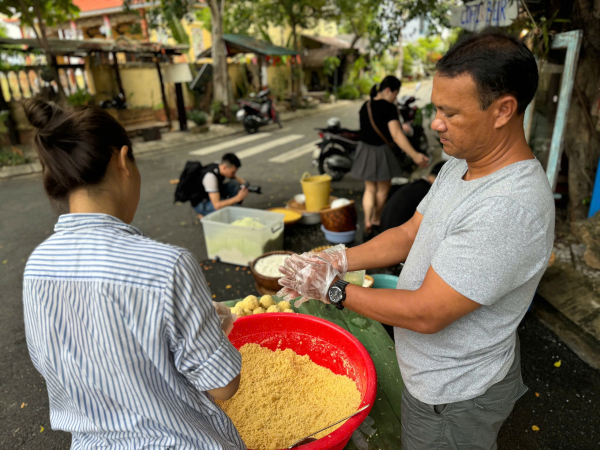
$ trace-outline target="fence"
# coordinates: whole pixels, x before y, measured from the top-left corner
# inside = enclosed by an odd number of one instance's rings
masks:
[[[43,65],[41,66],[25,66],[19,69],[6,70],[0,71],[0,85],[4,99],[8,102],[12,100],[18,101],[24,98],[29,98],[41,92],[43,88],[49,86],[56,91],[56,81],[48,82],[44,81],[42,77],[42,71],[48,70],[48,66]],[[59,65],[59,79],[67,96],[81,90],[89,91],[86,68],[83,64],[67,64],[63,65]]]

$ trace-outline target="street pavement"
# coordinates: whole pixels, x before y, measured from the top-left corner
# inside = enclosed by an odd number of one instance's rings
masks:
[[[142,177],[142,190],[139,208],[133,223],[151,238],[189,249],[201,263],[216,300],[231,300],[254,292],[253,279],[248,270],[207,260],[202,227],[194,224],[195,215],[189,206],[173,203],[174,186],[169,184],[170,179],[177,178],[187,160],[198,159],[205,164],[218,160],[225,152],[236,152],[242,159],[241,177],[263,188],[263,195],[250,194],[243,206],[261,209],[283,205],[294,195],[301,192],[299,180],[304,171],[317,172],[311,164],[313,144],[318,137],[314,128],[320,126],[332,115],[340,118],[344,127],[358,127],[359,102],[344,109],[287,122],[284,128],[266,127],[263,132],[251,136],[241,133],[220,140],[192,143],[185,147],[139,156],[138,163]],[[21,304],[22,275],[26,260],[35,247],[51,234],[57,217],[44,194],[39,174],[0,182],[0,302],[1,308],[0,320],[0,449],[67,449],[70,444],[70,434],[51,430],[48,412],[48,401],[44,381],[31,364],[26,347]],[[553,334],[529,313],[520,325],[523,379],[530,389],[518,402],[499,434],[499,449],[592,449],[600,447],[600,409],[599,405],[600,373],[586,365]],[[285,232],[285,249],[304,251],[326,243],[317,226],[297,226]],[[334,195],[354,199],[359,205],[363,187],[359,181],[346,178],[332,186]],[[430,88],[422,86],[419,94],[426,95]]]

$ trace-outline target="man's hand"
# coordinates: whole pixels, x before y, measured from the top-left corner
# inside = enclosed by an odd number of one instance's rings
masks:
[[[339,272],[335,269],[331,263],[316,254],[306,253],[302,255],[293,255],[286,259],[285,263],[279,269],[283,276],[279,280],[279,284],[284,287],[276,294],[283,297],[288,300],[301,296],[300,300],[296,301],[295,306],[298,307],[304,302],[312,298],[320,300],[326,303],[329,303],[327,296],[329,288],[336,278],[340,276]]]
[[[248,196],[249,192],[248,188],[245,186],[241,186],[240,189],[235,197],[238,202],[241,202],[242,201]]]

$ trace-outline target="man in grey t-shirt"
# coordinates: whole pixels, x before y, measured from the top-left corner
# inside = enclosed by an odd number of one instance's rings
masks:
[[[456,45],[439,61],[433,84],[432,101],[438,109],[431,128],[438,132],[445,152],[453,157],[444,167],[412,219],[400,227],[389,230],[363,245],[347,250],[337,248],[315,255],[305,254],[289,258],[282,268],[282,294],[316,298],[351,310],[395,327],[396,350],[405,388],[402,399],[402,450],[440,448],[495,449],[498,430],[511,411],[515,402],[526,390],[521,378],[519,344],[516,330],[530,303],[550,257],[554,234],[554,200],[544,170],[534,157],[524,137],[523,113],[537,90],[538,75],[536,63],[530,51],[518,40],[499,34],[474,35]],[[390,266],[405,261],[396,290],[372,290],[346,284],[340,280],[346,271]]]

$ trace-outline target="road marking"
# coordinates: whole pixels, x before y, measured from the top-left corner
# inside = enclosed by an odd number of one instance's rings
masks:
[[[276,156],[268,160],[269,162],[278,163],[284,163],[297,158],[311,152],[316,148],[316,144],[322,140],[319,139],[287,152]]]
[[[263,152],[278,146],[283,145],[296,140],[301,139],[305,136],[303,135],[291,134],[281,138],[270,141],[247,149],[236,153],[236,155],[240,160]]]
[[[271,133],[258,133],[249,135],[236,139],[230,140],[217,144],[189,152],[190,155],[204,156],[223,150],[233,147],[251,142],[260,139],[271,136]]]

